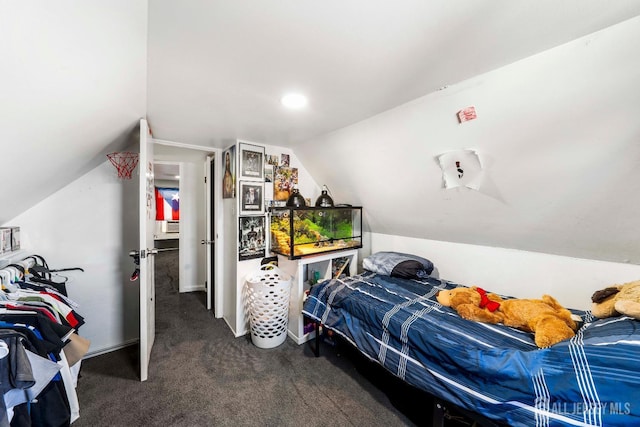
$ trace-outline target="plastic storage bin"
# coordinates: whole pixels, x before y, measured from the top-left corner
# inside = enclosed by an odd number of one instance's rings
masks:
[[[287,335],[290,293],[292,278],[277,267],[268,264],[262,266],[257,273],[248,276],[245,287],[245,311],[248,312],[252,343],[260,348],[271,348],[276,347],[285,342]]]

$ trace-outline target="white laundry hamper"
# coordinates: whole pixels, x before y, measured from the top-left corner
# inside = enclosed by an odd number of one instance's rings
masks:
[[[274,265],[268,264],[262,266],[257,272],[248,276],[246,280],[245,291],[245,311],[248,312],[252,343],[260,348],[271,348],[281,345],[286,339],[287,335],[291,282],[291,277]]]

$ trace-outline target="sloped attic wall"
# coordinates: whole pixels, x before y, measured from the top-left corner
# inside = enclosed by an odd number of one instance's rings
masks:
[[[640,248],[637,244],[640,227],[637,217],[640,210],[640,131],[638,94],[640,90],[640,58],[629,40],[640,40],[640,17],[497,70],[451,86],[351,126],[300,144],[294,150],[318,182],[328,184],[336,201],[364,205],[367,228],[376,233],[526,250],[590,259],[640,263]],[[463,148],[476,148],[484,160],[490,181],[480,192],[467,189],[443,189],[441,171],[434,157],[444,152]],[[455,112],[472,105],[476,107],[478,118],[474,121],[458,124]],[[446,61],[446,53],[433,61]]]
[[[135,342],[139,335],[139,282],[131,282],[130,277],[135,268],[132,258],[127,253],[138,246],[138,166],[131,180],[117,179],[115,168],[105,159],[100,165],[11,220],[11,224],[20,225],[22,245],[26,254],[35,253],[44,257],[52,268],[81,267],[85,272],[60,273],[68,277],[67,288],[70,298],[79,304],[78,311],[87,321],[79,330],[80,335],[91,341],[89,354],[98,354]]]
[[[4,223],[104,162],[106,153],[122,149],[131,142],[128,136],[136,131],[140,118],[146,115],[146,83],[147,1],[116,0],[87,2],[68,0],[49,1],[0,1],[0,83],[0,143],[3,162],[0,168],[0,180],[3,184],[3,197],[11,203],[3,203],[0,209],[0,224]]]

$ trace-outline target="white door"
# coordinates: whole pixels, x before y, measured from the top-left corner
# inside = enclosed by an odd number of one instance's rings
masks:
[[[214,207],[215,201],[215,153],[207,156],[205,163],[205,210],[206,234],[205,239],[200,242],[206,245],[206,277],[207,309],[214,310],[214,315],[216,314],[215,299],[215,277],[214,273],[215,269],[215,211]]]
[[[139,237],[140,277],[139,275],[140,310],[140,381],[146,381],[148,377],[149,362],[155,335],[155,293],[154,256],[157,252],[154,246],[155,206],[154,177],[153,166],[154,152],[147,121],[141,118],[140,125],[139,184],[139,227],[140,233]]]

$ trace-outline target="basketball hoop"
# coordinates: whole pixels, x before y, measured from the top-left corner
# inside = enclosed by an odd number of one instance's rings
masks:
[[[134,152],[114,152],[107,154],[107,157],[116,168],[118,173],[118,177],[124,179],[131,179],[133,171],[138,163],[138,153]]]

